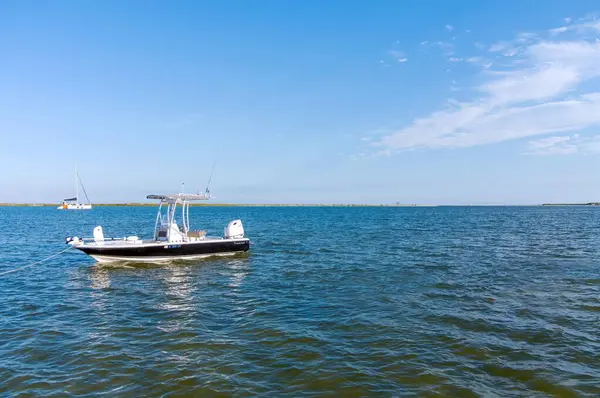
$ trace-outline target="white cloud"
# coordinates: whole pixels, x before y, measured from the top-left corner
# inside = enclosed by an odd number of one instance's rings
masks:
[[[454,45],[451,43],[441,41],[437,41],[434,45],[442,50],[443,53],[448,56],[453,55],[454,51]]]
[[[537,34],[529,32],[524,32],[518,34],[513,40],[509,41],[501,41],[494,44],[490,46],[489,51],[493,53],[502,53],[503,56],[508,57],[513,57],[522,53],[522,52],[526,47],[527,44],[533,43],[539,40],[539,38]]]
[[[518,54],[518,48],[515,43],[503,42],[498,42],[489,47],[489,51],[493,53],[502,53],[503,56],[508,57],[512,57]]]
[[[530,32],[523,32],[518,34],[515,40],[515,42],[523,44],[524,43],[530,43],[538,39],[538,35],[536,33]]]
[[[450,61],[462,60],[480,66],[482,83],[475,87],[475,96],[469,100],[454,104],[415,120],[411,124],[370,142],[380,150],[391,151],[412,149],[468,147],[555,133],[574,132],[588,127],[600,125],[600,93],[584,93],[580,89],[589,89],[588,81],[600,76],[600,42],[581,36],[566,40],[558,40],[550,32],[544,39],[533,32],[518,34],[513,40],[498,42],[489,48],[489,52],[499,58],[497,65],[503,65],[503,69],[487,70],[491,64],[480,56],[460,58],[452,57]],[[556,140],[567,136],[558,136],[549,141],[531,141],[529,152],[590,153],[592,142],[578,137],[576,141]],[[596,22],[585,21],[578,25],[592,25]],[[594,144],[600,149],[600,139]],[[540,146],[551,143],[546,148]]]
[[[455,28],[451,25],[447,24],[448,25],[445,25],[446,30],[450,31],[449,32],[453,30]]]
[[[504,51],[509,48],[512,47],[512,43],[508,42],[500,42],[493,44],[489,49],[490,52],[499,52]]]
[[[600,136],[587,137],[582,137],[578,134],[570,136],[558,136],[545,138],[528,142],[527,150],[524,154],[533,155],[565,155],[581,153],[582,154],[596,154],[600,153]]]
[[[455,49],[455,44],[450,41],[423,41],[419,44],[426,49],[438,49],[447,57],[453,56]]]
[[[593,100],[573,100],[548,103],[526,107],[494,109],[489,103],[475,104],[462,104],[457,108],[437,112],[426,118],[415,120],[412,125],[381,139],[376,145],[394,150],[416,148],[445,148],[468,147],[545,134],[571,131],[600,123],[600,97]]]
[[[399,63],[403,63],[408,61],[408,59],[404,53],[404,52],[396,50],[391,50],[387,53]]]
[[[577,72],[569,68],[557,66],[549,66],[537,71],[526,72],[520,71],[508,74],[499,79],[489,81],[478,89],[489,95],[489,101],[490,105],[506,105],[528,101],[548,99],[552,98],[557,94],[564,92],[578,82],[579,78]]]
[[[572,143],[578,138],[578,134],[573,136],[561,136],[551,137],[528,142],[528,150],[525,154],[536,155],[546,155],[569,154],[576,153],[578,150],[578,146]]]
[[[594,18],[589,18],[585,19],[573,24],[571,23],[572,19],[568,18],[565,18],[566,25],[555,28],[549,29],[550,36],[554,36],[562,34],[568,32],[575,32],[579,34],[584,34],[589,32],[594,33],[600,31],[600,23]]]
[[[549,30],[549,33],[552,35],[558,35],[558,34],[566,32],[568,29],[568,27],[564,26],[556,28],[554,28]]]
[[[569,140],[573,138],[578,138],[578,134],[573,136],[564,136],[550,137],[529,142],[529,146],[534,149],[546,148],[551,147]]]
[[[463,61],[472,65],[480,67],[483,69],[488,69],[493,65],[490,61],[483,57],[479,56],[469,56],[471,57],[462,58]]]

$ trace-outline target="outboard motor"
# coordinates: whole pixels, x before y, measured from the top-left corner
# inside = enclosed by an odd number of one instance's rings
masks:
[[[94,241],[98,244],[102,244],[104,243],[104,239],[103,230],[101,226],[98,226],[94,228],[93,233]]]
[[[243,238],[244,236],[244,230],[243,228],[242,221],[238,219],[239,220],[234,220],[230,222],[229,223],[225,228],[224,231],[224,237],[227,239],[232,239]]]

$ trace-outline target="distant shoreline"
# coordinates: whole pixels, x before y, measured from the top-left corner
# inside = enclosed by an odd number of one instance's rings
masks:
[[[543,206],[600,206],[600,202],[591,202],[587,203],[547,203],[540,205]]]
[[[217,203],[195,203],[190,206],[203,207],[436,207],[439,205],[413,204],[239,204]],[[98,204],[91,204],[95,207],[152,207],[157,206],[157,203],[102,203]],[[0,207],[59,207],[61,204],[35,203],[0,203]]]
[[[195,203],[190,205],[196,207],[540,207],[570,207],[593,206],[600,206],[600,202],[590,202],[588,203],[554,203],[532,204],[516,205],[494,204],[459,204],[455,205],[449,204],[438,204],[434,205],[424,204],[246,204],[224,203]],[[95,207],[155,207],[158,203],[139,203],[133,202],[131,203],[105,203],[91,204]],[[60,207],[59,203],[0,203],[0,207]]]

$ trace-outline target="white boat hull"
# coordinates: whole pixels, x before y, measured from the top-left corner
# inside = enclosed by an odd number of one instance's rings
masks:
[[[57,209],[66,210],[88,210],[92,209],[92,205],[90,204],[69,204],[67,205],[62,205],[57,207]]]
[[[89,255],[99,263],[128,262],[151,263],[161,263],[182,260],[193,260],[217,256],[231,256],[241,253],[239,252],[227,252],[225,253],[199,254],[193,255],[171,256],[142,256],[138,257],[126,256],[122,257],[118,256]]]
[[[250,241],[246,238],[231,239],[217,238],[208,238],[185,242],[142,241],[133,236],[134,240],[115,240],[86,243],[80,243],[74,240],[68,241],[75,248],[85,253],[99,262],[160,262],[197,259],[214,256],[229,255],[249,251]]]

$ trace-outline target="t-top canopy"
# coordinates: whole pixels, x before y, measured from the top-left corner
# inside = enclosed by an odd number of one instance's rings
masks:
[[[178,193],[180,194],[166,195],[148,195],[146,199],[152,199],[164,201],[169,202],[188,201],[199,200],[208,200],[209,196],[202,194],[188,194]]]

